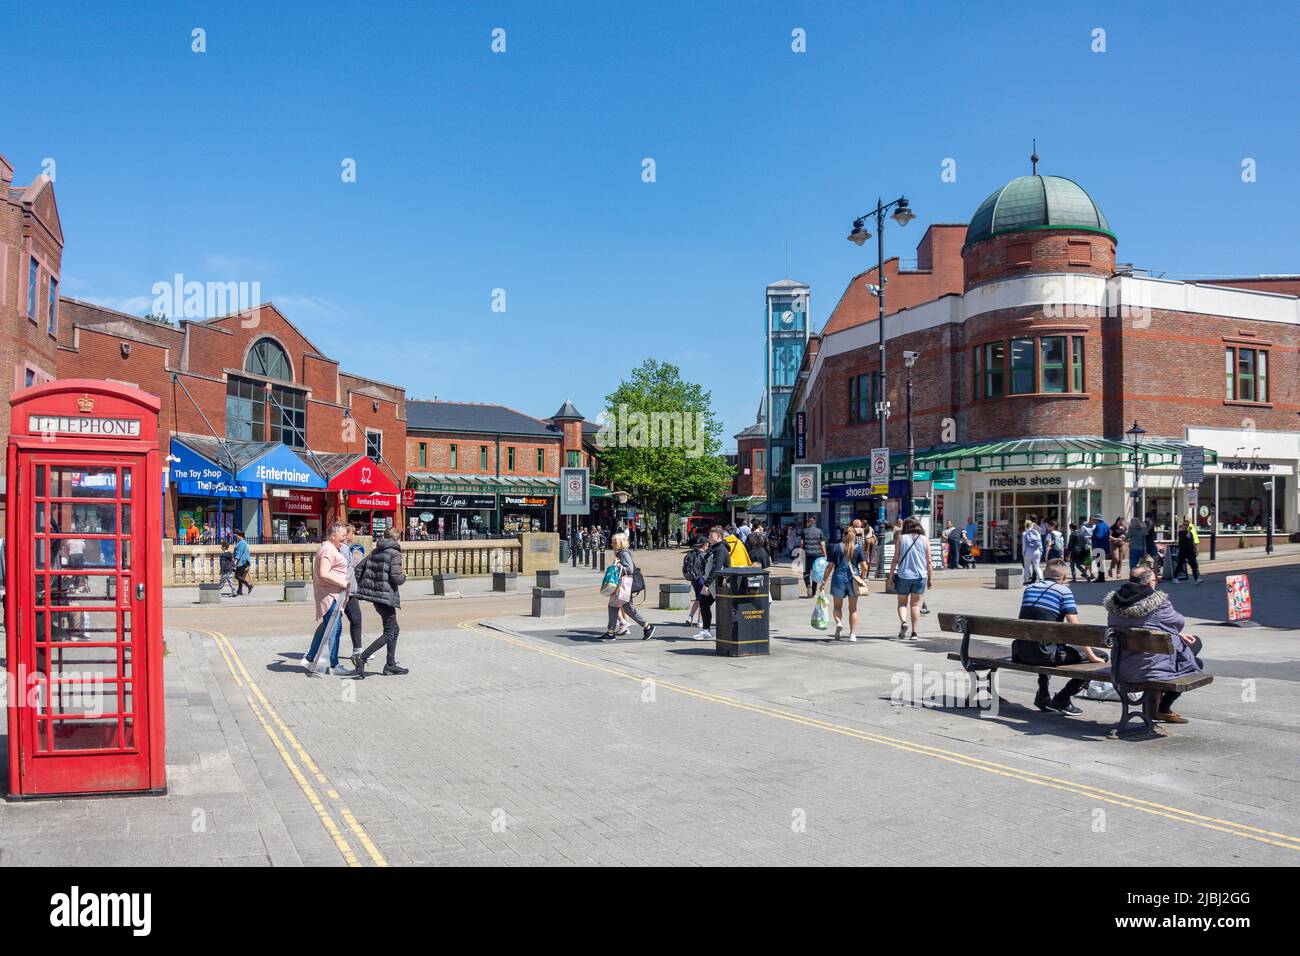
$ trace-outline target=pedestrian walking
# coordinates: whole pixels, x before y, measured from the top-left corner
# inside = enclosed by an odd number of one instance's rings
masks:
[[[767,569],[771,564],[771,558],[768,548],[768,543],[765,535],[758,531],[751,531],[745,542],[746,548],[751,565]]]
[[[720,526],[714,525],[708,532],[708,546],[705,558],[704,574],[700,589],[700,609],[702,625],[702,630],[693,636],[694,641],[714,639],[711,632],[712,622],[712,609],[716,600],[715,589],[718,572],[730,566],[730,558],[728,549],[723,539],[724,532]]]
[[[316,676],[319,666],[320,655],[328,647],[328,673],[338,676],[350,676],[353,672],[339,666],[338,652],[343,618],[343,607],[349,584],[346,559],[341,551],[346,538],[346,525],[341,521],[330,526],[326,537],[317,550],[313,564],[313,581],[317,627],[303,662],[308,677]]]
[[[707,537],[701,534],[696,540],[692,549],[687,551],[683,558],[682,577],[692,585],[693,599],[688,613],[687,626],[697,625],[700,606],[700,592],[703,582],[709,545]]]
[[[230,547],[230,542],[227,540],[222,542],[219,557],[220,582],[222,593],[228,596],[235,596],[234,557]]]
[[[817,558],[824,557],[826,552],[824,534],[817,525],[815,516],[809,515],[806,519],[805,525],[800,534],[800,543],[803,554],[804,569],[803,576],[808,597],[813,597],[814,587],[811,578],[811,567]]]
[[[1130,572],[1138,566],[1142,559],[1147,554],[1146,529],[1146,521],[1141,519],[1134,519],[1129,526],[1127,536],[1129,551],[1129,560]]]
[[[400,631],[397,616],[400,605],[400,588],[406,581],[403,566],[402,552],[397,533],[391,527],[376,543],[375,549],[356,566],[356,598],[372,603],[381,620],[382,634],[363,651],[357,648],[351,658],[358,679],[364,679],[366,662],[383,647],[387,658],[381,674],[387,676],[406,675],[410,671],[399,664],[396,658],[396,647]]]
[[[620,616],[625,615],[642,627],[642,640],[649,640],[653,635],[656,626],[647,623],[632,602],[637,569],[630,549],[627,534],[615,534],[611,541],[614,552],[614,558],[621,568],[618,586],[609,597],[607,629],[602,636],[601,640],[613,640],[621,633],[626,633],[626,627],[620,624]]]
[[[902,525],[900,532],[894,539],[894,550],[890,573],[898,599],[899,640],[917,640],[921,605],[926,588],[932,585],[932,573],[928,541],[919,522],[910,516]]]
[[[1105,581],[1106,561],[1109,557],[1110,537],[1110,527],[1100,513],[1093,515],[1093,524],[1091,533],[1092,557],[1093,570],[1098,581]]]
[[[962,530],[957,528],[952,520],[948,520],[945,525],[944,536],[948,546],[947,559],[947,568],[956,569],[960,567],[960,549],[962,537]]]
[[[1121,577],[1123,565],[1128,556],[1127,525],[1122,516],[1117,516],[1116,520],[1111,524],[1109,532],[1109,559],[1108,564],[1110,576],[1114,579]]]
[[[844,629],[843,614],[843,601],[848,600],[849,642],[857,642],[858,602],[860,591],[865,592],[868,569],[866,552],[860,542],[858,529],[851,526],[844,533],[842,540],[831,548],[829,558],[830,572],[823,575],[822,588],[829,588],[833,603],[834,633],[835,640],[840,640]]]
[[[348,621],[353,656],[362,650],[363,626],[362,615],[357,593],[356,567],[364,558],[364,548],[358,543],[354,541],[356,529],[355,523],[348,523],[343,552],[348,564],[349,586],[344,605],[344,612]]]
[[[1043,544],[1041,534],[1034,520],[1030,518],[1025,521],[1021,539],[1021,548],[1023,564],[1023,584],[1028,585],[1042,578],[1039,564],[1042,553]]]
[[[234,574],[238,584],[236,591],[236,596],[241,596],[246,586],[250,596],[255,588],[248,577],[251,566],[251,551],[242,530],[235,530],[236,540],[234,550]]]
[[[1087,567],[1086,561],[1090,550],[1090,540],[1086,532],[1076,524],[1072,523],[1069,526],[1069,535],[1066,548],[1068,556],[1071,581],[1078,582],[1078,572],[1082,572],[1085,581],[1091,580],[1091,575]]]
[[[1199,536],[1190,519],[1184,518],[1178,532],[1177,542],[1178,550],[1178,560],[1172,580],[1176,583],[1189,567],[1195,585],[1201,584],[1203,580],[1199,573],[1198,552]]]

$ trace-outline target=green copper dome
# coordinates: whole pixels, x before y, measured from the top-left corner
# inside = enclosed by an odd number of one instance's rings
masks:
[[[1117,241],[1103,213],[1085,190],[1072,180],[1056,176],[1031,175],[1016,178],[986,198],[970,221],[964,246],[1001,234],[1036,229],[1063,228],[1082,229],[1102,233]]]

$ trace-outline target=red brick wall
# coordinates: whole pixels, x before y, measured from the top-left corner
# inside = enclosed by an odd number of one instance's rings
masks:
[[[762,437],[752,438],[738,439],[738,452],[737,473],[733,483],[734,493],[743,496],[766,495],[766,443]],[[763,456],[762,467],[757,467],[757,455]],[[749,469],[750,473],[745,475],[745,469]]]
[[[411,431],[406,438],[406,470],[496,476],[496,433],[478,435]],[[562,438],[557,434],[553,440],[538,437],[518,438],[502,437],[500,447],[500,473],[502,478],[547,476],[558,478],[561,464]],[[453,443],[458,446],[458,462],[455,470],[450,467],[450,447]],[[545,449],[545,468],[539,471],[536,466],[536,450]],[[419,462],[419,443],[427,444],[427,464],[422,467]],[[487,467],[483,470],[479,466],[481,445],[487,447]],[[508,470],[508,450],[511,446],[515,448],[515,470]]]
[[[885,260],[886,290],[886,314],[913,307],[945,295],[962,291],[962,262],[960,250],[967,230],[966,224],[935,224],[928,229],[917,248],[918,270],[900,272],[900,260],[896,257]],[[878,316],[878,300],[865,289],[867,284],[877,284],[877,271],[874,267],[850,280],[823,331],[823,335],[875,320]]]
[[[1062,272],[1110,276],[1114,274],[1115,258],[1115,242],[1107,236],[1085,231],[1066,229],[1038,229],[999,235],[976,243],[965,250],[963,254],[965,288],[984,282],[1027,274],[1051,272]]]

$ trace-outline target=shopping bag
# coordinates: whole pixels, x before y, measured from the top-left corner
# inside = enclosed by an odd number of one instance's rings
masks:
[[[602,594],[607,595],[611,595],[617,591],[621,580],[622,568],[620,563],[616,562],[607,567],[600,588]]]
[[[813,563],[810,570],[810,577],[813,582],[820,583],[825,575],[828,563],[825,557],[817,557]]]
[[[814,605],[810,623],[813,628],[819,630],[824,631],[828,629],[829,625],[829,602],[824,594],[819,594],[816,599]]]
[[[1109,701],[1120,701],[1120,696],[1113,684],[1101,681],[1089,681],[1084,689],[1082,696],[1090,700]]]

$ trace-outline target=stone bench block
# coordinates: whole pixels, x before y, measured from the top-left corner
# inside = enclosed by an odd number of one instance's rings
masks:
[[[770,597],[774,600],[797,600],[803,592],[801,579],[797,577],[785,575],[787,576],[771,576],[769,584]]]
[[[532,602],[531,617],[565,617],[565,591],[560,589],[535,587],[532,590]]]
[[[516,592],[518,589],[517,572],[494,572],[492,588],[493,592]]]
[[[658,608],[666,610],[677,610],[688,609],[693,599],[693,591],[690,585],[686,583],[660,583],[659,588],[659,599]]]
[[[309,592],[307,588],[307,583],[302,581],[285,581],[283,591],[283,598],[285,602],[292,603],[309,603]]]
[[[199,586],[199,604],[220,604],[222,597],[220,583],[201,583]]]

